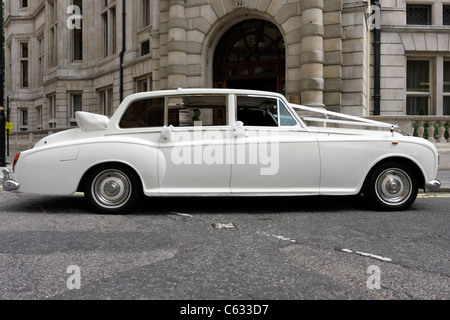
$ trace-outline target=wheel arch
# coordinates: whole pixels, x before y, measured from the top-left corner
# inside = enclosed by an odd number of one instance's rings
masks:
[[[373,173],[379,166],[392,162],[402,164],[407,166],[412,169],[417,180],[418,185],[421,190],[425,187],[425,176],[424,172],[418,163],[417,163],[411,159],[399,156],[393,156],[382,159],[374,164],[369,171],[365,177],[363,185],[361,191],[363,192],[366,187],[367,183],[369,179]]]
[[[79,183],[77,188],[77,192],[81,192],[85,191],[83,189],[87,179],[90,175],[93,172],[101,168],[107,168],[113,166],[117,166],[124,167],[130,170],[137,178],[140,182],[140,186],[143,193],[144,189],[144,182],[141,176],[135,168],[129,164],[124,162],[118,161],[107,161],[99,163],[98,163],[92,166],[85,171]]]

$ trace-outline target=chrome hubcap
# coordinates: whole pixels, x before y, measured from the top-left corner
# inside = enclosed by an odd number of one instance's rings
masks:
[[[411,194],[412,190],[412,182],[408,174],[403,171],[399,169],[387,169],[379,175],[376,184],[376,189],[378,197],[384,202],[388,204],[401,204],[407,200]]]
[[[113,208],[119,207],[128,201],[130,197],[131,193],[131,185],[130,181],[126,175],[119,171],[113,170],[108,170],[103,172],[96,176],[92,185],[92,189],[94,197],[97,203],[104,207]]]

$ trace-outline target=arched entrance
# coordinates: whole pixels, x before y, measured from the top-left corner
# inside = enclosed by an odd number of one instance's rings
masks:
[[[214,87],[241,89],[252,89],[270,91],[285,94],[285,55],[286,53],[284,40],[278,28],[273,24],[267,21],[256,19],[242,21],[232,27],[223,35],[218,44],[215,51],[214,58],[213,75]]]

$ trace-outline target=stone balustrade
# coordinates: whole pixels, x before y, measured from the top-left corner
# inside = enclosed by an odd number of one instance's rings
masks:
[[[401,132],[409,135],[424,138],[436,144],[447,143],[449,139],[449,134],[450,116],[375,116],[366,118],[370,119],[395,124],[399,126]]]

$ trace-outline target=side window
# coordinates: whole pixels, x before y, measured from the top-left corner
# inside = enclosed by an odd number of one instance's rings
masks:
[[[246,96],[237,96],[237,120],[243,122],[247,126],[265,126],[276,127],[279,125],[278,120],[278,100],[273,98],[262,97]]]
[[[227,124],[226,117],[226,96],[222,95],[188,95],[184,96],[176,96],[168,98],[168,125],[172,125],[175,127],[200,126],[221,126]]]
[[[146,99],[135,101],[129,106],[120,122],[119,126],[124,129],[129,128],[139,128],[158,127],[162,127],[164,124],[164,109],[165,101],[164,97],[160,98]]]
[[[279,100],[278,106],[279,104],[279,109],[280,125],[283,126],[295,126],[297,125],[297,121],[296,121],[288,110],[287,108],[281,100]]]

